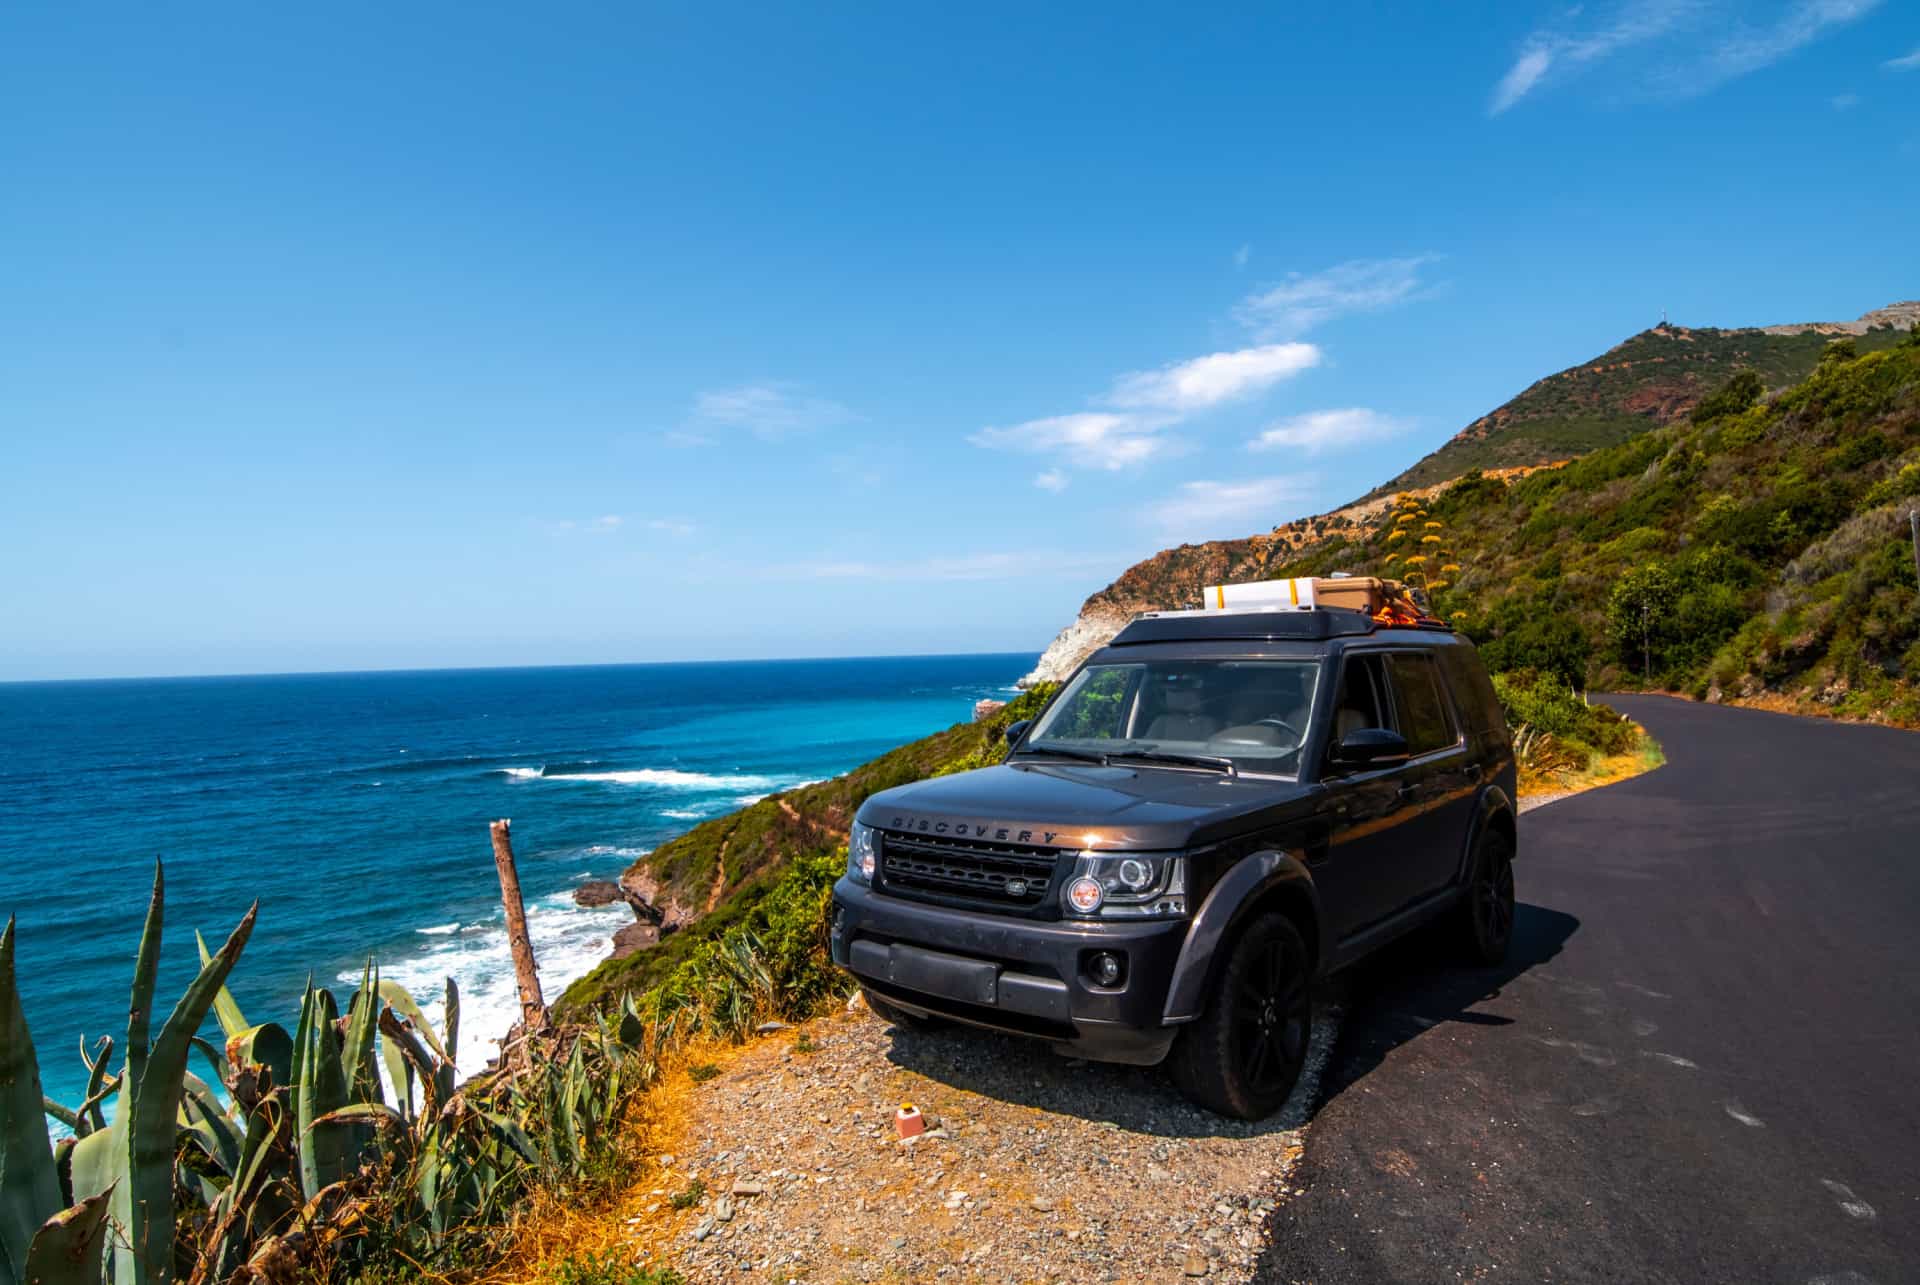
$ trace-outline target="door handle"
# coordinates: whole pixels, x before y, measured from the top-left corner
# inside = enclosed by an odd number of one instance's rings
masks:
[[[1413,795],[1419,791],[1421,787],[1416,783],[1408,782],[1400,785],[1396,791],[1397,795],[1401,798],[1406,798]]]

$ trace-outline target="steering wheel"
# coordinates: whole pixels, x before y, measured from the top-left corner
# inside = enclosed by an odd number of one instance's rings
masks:
[[[1305,738],[1301,731],[1285,720],[1278,718],[1268,718],[1255,721],[1257,726],[1272,726],[1283,730],[1291,736],[1295,745],[1303,743]]]

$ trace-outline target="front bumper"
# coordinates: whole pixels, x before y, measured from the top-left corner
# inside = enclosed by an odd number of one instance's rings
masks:
[[[831,941],[832,959],[889,1002],[908,1011],[1047,1040],[1062,1052],[1099,1061],[1152,1064],[1163,1060],[1179,1028],[1163,1024],[1166,996],[1188,925],[1186,920],[1087,923],[1039,921],[957,910],[885,895],[843,877],[834,887]],[[1103,950],[1125,955],[1127,973],[1117,986],[1099,986],[1085,973],[1086,956]]]

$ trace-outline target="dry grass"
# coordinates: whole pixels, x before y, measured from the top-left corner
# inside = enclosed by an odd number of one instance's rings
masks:
[[[1544,771],[1523,769],[1518,783],[1521,801],[1543,796],[1561,797],[1612,784],[1651,771],[1665,763],[1665,756],[1660,746],[1641,725],[1633,723],[1637,739],[1635,747],[1625,753],[1597,758],[1584,771]]]
[[[618,1189],[591,1201],[544,1192],[535,1197],[503,1246],[498,1260],[476,1280],[476,1285],[531,1285],[546,1279],[557,1262],[570,1257],[600,1256],[614,1250],[626,1261],[638,1261],[643,1253],[652,1261],[658,1245],[673,1229],[645,1215],[646,1207],[664,1199],[652,1192],[673,1181],[655,1158],[670,1151],[690,1132],[699,1086],[688,1068],[709,1065],[725,1068],[745,1053],[751,1045],[701,1038],[676,1048],[649,1089],[636,1095],[623,1131],[620,1163],[631,1178]]]

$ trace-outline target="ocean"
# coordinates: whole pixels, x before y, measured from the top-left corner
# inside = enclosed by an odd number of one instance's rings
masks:
[[[454,976],[462,996],[461,1070],[479,1069],[518,1011],[487,824],[510,816],[534,945],[549,1000],[606,955],[628,908],[578,909],[570,892],[586,878],[615,878],[632,860],[703,820],[804,782],[833,777],[897,745],[967,719],[977,698],[1006,698],[1035,655],[960,656],[0,684],[0,915],[17,915],[17,973],[47,1093],[72,1106],[85,1089],[77,1042],[107,1033],[122,1045],[133,965],[156,858],[165,861],[166,923],[158,1006],[167,1013],[197,968],[195,929],[216,949],[256,897],[260,919],[229,986],[248,1019],[294,1025],[308,973],[345,999],[368,956],[427,1002]]]

